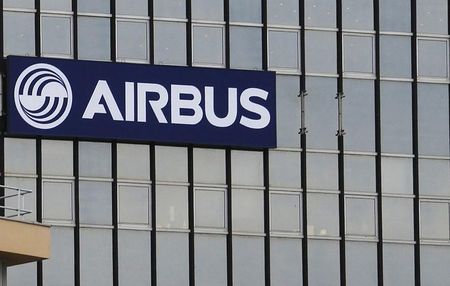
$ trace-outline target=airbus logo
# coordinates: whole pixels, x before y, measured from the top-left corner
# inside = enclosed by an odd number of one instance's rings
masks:
[[[61,124],[66,119],[70,112],[72,104],[72,92],[70,84],[66,76],[57,68],[49,64],[39,63],[28,67],[21,73],[16,82],[14,90],[14,97],[16,109],[24,121],[33,127],[40,129],[51,129]]]

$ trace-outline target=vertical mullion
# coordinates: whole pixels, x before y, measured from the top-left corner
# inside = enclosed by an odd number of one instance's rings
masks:
[[[2,110],[0,110],[0,185],[5,185],[5,177],[4,146],[5,135],[4,134],[6,124],[5,123],[5,118],[4,114],[5,114],[4,110],[6,105],[6,81],[4,76],[6,71],[4,58],[3,57],[4,53],[3,36],[4,38],[3,29],[3,0],[0,0],[0,60],[0,73],[1,71],[0,79],[2,82],[2,88],[1,92],[2,96],[1,95]],[[4,196],[5,192],[3,188],[0,188],[0,197]],[[0,206],[4,206],[4,199],[0,199]],[[0,216],[4,216],[4,209],[0,209]]]
[[[72,27],[73,31],[73,41],[72,45],[73,51],[73,55],[74,59],[78,59],[78,23],[77,0],[72,0],[72,3],[73,23]]]
[[[117,20],[116,13],[116,0],[110,0],[110,10],[112,17],[111,15],[110,26],[110,32],[111,40],[110,38],[111,48],[111,61],[116,62],[117,57],[116,38],[116,18]]]
[[[79,142],[77,138],[73,142],[73,162],[74,186],[74,216],[75,220],[74,237],[74,274],[75,286],[80,286],[80,222],[79,199]]]
[[[189,286],[195,286],[195,246],[194,211],[194,164],[193,147],[189,145],[188,150],[188,181],[189,185],[188,194],[188,210],[189,232]]]
[[[227,196],[227,238],[227,286],[233,286],[233,242],[232,213],[232,178],[231,173],[232,175],[231,164],[231,149],[227,147],[226,152],[226,174]]]
[[[149,0],[148,2],[148,6],[149,26],[149,31],[148,35],[149,45],[149,61],[152,66],[154,63],[154,16],[154,4],[153,0]]]
[[[42,223],[42,140],[39,136],[36,140],[36,169],[37,173],[36,184],[36,221]],[[37,286],[43,286],[43,274],[42,261],[37,261]]]
[[[192,66],[192,0],[186,0],[186,16],[187,20],[186,29],[186,58],[187,64],[188,66]]]
[[[230,26],[229,3],[230,0],[224,0],[224,11],[225,31],[225,66],[226,68],[230,68]]]
[[[41,31],[40,18],[41,13],[40,4],[40,0],[35,0],[35,7],[36,11],[35,16],[35,53],[37,57],[40,57],[41,55]]]
[[[150,169],[151,191],[151,249],[151,286],[157,286],[157,271],[156,260],[157,262],[156,255],[156,173],[155,166],[156,168],[155,153],[155,145],[151,143],[150,148]]]
[[[267,70],[268,68],[268,17],[267,4],[267,0],[261,0],[261,12],[263,28],[262,29],[262,66],[263,70]]]
[[[111,188],[112,196],[112,221],[113,225],[112,242],[113,250],[112,248],[113,264],[113,286],[119,286],[119,280],[118,243],[118,188],[117,165],[117,142],[113,142],[111,150],[112,174],[112,190]]]

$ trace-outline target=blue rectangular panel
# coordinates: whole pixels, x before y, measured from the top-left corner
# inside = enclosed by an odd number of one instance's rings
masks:
[[[157,66],[25,57],[9,56],[7,60],[7,134],[84,138],[92,138],[104,140],[149,141],[160,143],[167,143],[254,148],[269,148],[276,147],[276,119],[275,74],[271,72],[164,66]]]

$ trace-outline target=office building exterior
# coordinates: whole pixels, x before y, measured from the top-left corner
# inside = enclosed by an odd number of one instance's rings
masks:
[[[0,183],[33,190],[25,204],[34,211],[23,219],[52,225],[52,259],[8,269],[8,286],[132,286],[299,285],[323,286],[346,285],[444,286],[450,284],[450,141],[449,1],[444,0],[50,0],[0,0],[0,52],[6,58],[1,62],[2,84],[2,135],[0,139]],[[5,129],[9,114],[6,59],[9,55],[129,63],[141,65],[167,65],[224,69],[272,71],[276,73],[276,148],[258,148],[134,140],[108,140],[92,137],[16,135]]]

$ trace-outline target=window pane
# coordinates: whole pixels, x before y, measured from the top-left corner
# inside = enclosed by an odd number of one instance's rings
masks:
[[[220,26],[204,26],[194,25],[193,28],[193,60],[195,64],[204,65],[212,65],[223,66],[225,65],[224,44],[224,27]]]
[[[279,238],[271,238],[270,243],[271,257],[270,255],[271,265],[271,286],[295,286],[302,285],[302,272],[298,270],[302,269],[302,249],[301,240],[297,239]]]
[[[104,177],[108,178],[111,177],[111,145],[107,143],[81,142],[79,144],[79,160],[80,176],[89,177]]]
[[[118,185],[118,198],[119,223],[126,224],[141,224],[146,225],[150,224],[149,215],[150,217],[150,187],[145,185]]]
[[[382,162],[381,160],[382,168],[382,187],[383,193],[400,194],[413,194],[412,163],[412,158],[382,157]]]
[[[345,162],[344,166],[345,170],[345,186],[346,192],[375,192],[375,157],[351,155],[345,155]]]
[[[196,183],[215,184],[226,184],[225,171],[225,150],[207,149],[194,148],[194,180]]]
[[[262,61],[262,45],[261,47],[262,39],[261,28],[249,27],[243,27],[231,26],[230,29],[230,54],[231,67],[235,68],[250,69],[261,69]],[[242,1],[240,0],[234,0],[237,1]]]
[[[383,243],[383,262],[384,270],[383,274],[385,286],[403,286],[414,285],[414,245],[400,244],[393,244]]]
[[[112,212],[111,183],[106,182],[80,181],[80,191],[79,197],[80,203],[80,222],[83,224],[112,225]]]
[[[149,62],[147,43],[148,43],[148,25],[147,21],[124,21],[120,20],[122,21],[117,21],[117,55],[118,59],[123,60],[136,60]]]
[[[110,1],[108,0],[78,0],[77,4],[78,6],[78,12],[100,13],[106,13],[106,14],[110,13]]]
[[[4,30],[4,55],[16,55],[35,56],[35,33],[34,20],[35,16],[34,13],[6,12],[7,11],[3,12]]]
[[[295,0],[269,0],[267,4],[268,6],[267,10],[268,12],[268,23],[271,24],[298,26],[299,24],[299,2]]]
[[[55,285],[74,286],[74,234],[72,228],[58,227],[53,226],[51,229],[51,254],[52,258],[47,260],[43,261],[43,277],[44,285]],[[26,285],[36,285],[34,284],[23,284]]]
[[[343,17],[342,22],[343,28],[349,29],[364,30],[373,30],[373,0],[343,0]]]
[[[8,186],[29,190],[32,190],[33,192],[24,196],[25,205],[25,209],[33,212],[22,217],[27,221],[36,221],[36,179],[34,178],[5,177],[5,185]],[[17,197],[14,197],[5,199],[5,205],[10,206],[15,208],[17,205]],[[18,214],[14,211],[5,211],[5,216],[13,216]],[[17,194],[17,191],[5,190],[5,195],[10,195]]]
[[[310,286],[321,286],[325,285],[330,286],[340,286],[340,280],[339,249],[339,241],[317,240],[308,240],[308,254],[309,273],[308,277]]]
[[[156,178],[158,181],[187,182],[187,175],[188,171],[187,168],[187,148],[174,147],[170,147],[156,146]]]
[[[42,16],[42,53],[50,55],[71,56],[72,54],[72,40],[71,17],[62,17]]]
[[[386,77],[407,78],[411,78],[411,39],[409,36],[387,35],[380,35],[380,68],[381,76]]]
[[[158,245],[156,254],[157,260],[157,285],[166,285],[189,286],[189,274],[188,243],[188,234],[182,233],[171,233],[159,232],[157,235],[157,241]]]
[[[411,91],[411,83],[389,82],[381,82],[381,129],[382,151],[388,153],[393,153],[412,154],[412,122]]]
[[[37,279],[36,275],[37,271],[37,266],[36,268],[37,263],[27,263],[29,264],[24,264],[16,266],[10,267],[8,268],[7,273],[7,285],[10,286],[37,285]]]
[[[119,284],[123,286],[145,286],[151,284],[150,272],[151,264],[150,233],[146,231],[141,231],[119,230],[118,249]]]
[[[443,240],[448,241],[450,237],[449,222],[449,202],[420,202],[420,212],[421,220],[420,218],[421,228],[421,238],[426,239],[430,239]]]
[[[179,186],[173,186],[157,185],[156,202],[156,208],[157,228],[183,229],[188,229],[188,192],[187,187]]]
[[[203,228],[225,228],[226,226],[225,211],[226,213],[226,203],[225,190],[199,189],[195,189],[195,226]]]
[[[448,40],[432,40],[418,39],[418,76],[423,77],[439,78],[444,80],[449,78],[448,69],[449,69]]]
[[[297,189],[301,188],[300,165],[300,152],[276,151],[269,151],[269,173],[270,179],[269,181],[272,188],[280,187],[297,188]]]
[[[261,23],[261,1],[257,0],[229,0],[230,10],[230,22],[242,22]]]
[[[32,9],[34,8],[35,0],[4,0],[4,8],[27,8]]]
[[[269,30],[269,66],[271,69],[290,70],[300,72],[300,35],[298,31],[289,31],[273,30]]]
[[[338,163],[336,154],[309,153],[308,152],[307,157],[308,189],[313,189],[338,190],[338,175],[337,169]]]
[[[339,219],[338,200],[338,196],[334,194],[329,194],[309,193],[307,198],[308,202],[308,225],[307,227],[308,231],[308,235],[317,236],[339,236]]]
[[[430,195],[445,196],[450,197],[450,160],[433,160],[419,159],[419,181],[420,187],[419,187],[421,195]]]
[[[446,286],[450,280],[450,273],[448,270],[448,265],[450,265],[450,246],[427,246],[423,245],[421,248],[421,281],[422,285]]]
[[[418,32],[426,33],[443,34],[447,34],[447,25],[448,17],[447,13],[448,9],[447,6],[449,1],[443,0],[417,0],[417,28]]]
[[[83,59],[110,60],[110,18],[86,17],[78,17],[78,47],[79,57]]]
[[[358,286],[362,285],[367,286],[374,286],[378,285],[377,282],[377,243],[355,242],[347,242],[346,246],[347,286]]]
[[[380,27],[382,31],[411,32],[411,19],[410,14],[411,8],[410,9],[411,0],[398,0],[394,1],[388,0],[380,0]]]
[[[185,23],[181,23],[161,22],[155,21],[155,30],[154,34],[155,42],[155,64],[163,64],[186,65],[186,28]]]
[[[374,74],[375,71],[373,50],[374,46],[374,40],[373,36],[354,35],[348,34],[343,35],[344,47],[344,71],[347,73],[355,73]]]
[[[400,198],[384,197],[382,201],[383,207],[383,238],[387,239],[396,240],[407,240],[411,241],[414,240],[413,233],[413,200],[411,199]]]
[[[223,12],[224,7],[223,0],[192,0],[192,18],[198,20],[223,21],[224,15],[224,10]]]
[[[309,1],[305,1],[305,12],[306,16],[305,21],[306,26],[315,27],[336,27],[336,1],[311,0]]]
[[[276,100],[277,110],[283,110],[283,112],[277,112],[277,118],[276,122],[277,126],[277,143],[278,147],[289,147],[298,148],[300,144],[300,137],[298,133],[300,126],[300,112],[298,95],[300,89],[299,85],[300,81],[298,76],[276,75],[276,82],[277,102]]]
[[[43,140],[42,141],[42,173],[45,175],[49,175],[72,176],[73,174],[73,143],[74,142],[70,141]]]
[[[286,194],[272,193],[270,197],[271,209],[271,231],[288,232],[292,232],[301,233],[301,221],[300,216],[301,200],[300,193]]]
[[[135,0],[131,1],[123,0],[116,0],[116,13],[119,15],[130,15],[143,16],[147,16],[148,14],[148,1],[144,0]]]
[[[263,186],[263,156],[262,152],[235,151],[232,151],[231,157],[232,171],[232,181],[233,185]]]
[[[72,10],[72,1],[70,0],[41,0],[40,2],[41,10],[47,10],[60,11],[71,12]]]
[[[121,179],[150,180],[150,151],[148,145],[128,144],[117,144],[117,170],[118,178]]]
[[[155,17],[178,18],[185,18],[186,16],[186,0],[154,0],[154,15]]]
[[[262,190],[238,189],[234,189],[232,197],[232,213],[233,219],[232,223],[233,227],[233,231],[240,232],[245,232],[260,233],[264,232],[264,201],[263,203],[264,194]]]
[[[5,138],[5,147],[4,155],[5,172],[12,174],[36,174],[36,141],[33,139],[27,139]]]
[[[335,135],[337,128],[337,102],[335,98],[336,94],[336,79],[319,77],[306,77],[306,85],[308,88],[308,95],[305,100],[306,102],[306,123],[308,130],[307,148],[326,149],[337,149],[337,140]]]
[[[348,235],[365,236],[376,236],[376,212],[375,199],[371,198],[355,198],[346,198],[346,232]]]
[[[195,284],[198,286],[210,286],[212,285],[223,286],[227,285],[227,276],[226,237],[222,235],[205,235],[195,234]]]
[[[315,73],[336,74],[336,62],[337,64],[336,55],[336,32],[320,31],[305,31],[305,42],[306,58],[308,59],[305,64],[306,64],[306,71],[310,73]]]
[[[62,181],[44,181],[42,189],[43,193],[42,197],[43,211],[43,220],[60,220],[65,221],[71,223],[74,221],[73,212],[73,183],[69,181],[66,182]]]
[[[264,238],[253,237],[233,236],[233,286],[264,285]]]

